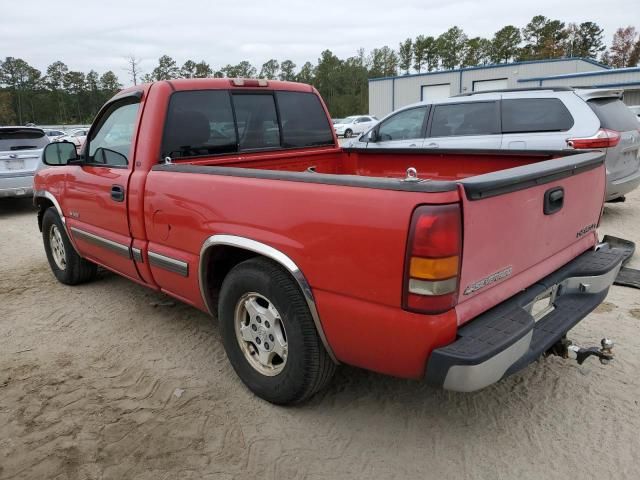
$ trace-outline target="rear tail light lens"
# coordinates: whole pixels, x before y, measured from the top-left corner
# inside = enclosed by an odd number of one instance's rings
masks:
[[[577,149],[589,149],[615,147],[619,143],[621,136],[620,132],[608,129],[599,129],[597,133],[591,137],[567,139],[568,146]]]
[[[264,79],[253,79],[235,78],[230,80],[231,84],[238,87],[267,87],[269,84],[268,80]]]
[[[459,204],[442,205],[420,206],[415,210],[411,222],[408,243],[403,294],[403,308],[414,312],[434,314],[446,311],[456,306],[462,242],[461,212]]]

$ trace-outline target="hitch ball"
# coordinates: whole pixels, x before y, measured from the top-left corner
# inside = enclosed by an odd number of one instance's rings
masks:
[[[613,354],[612,350],[614,346],[614,342],[606,337],[601,340],[601,352],[606,356],[600,356],[600,362],[603,364],[608,364],[612,358]]]

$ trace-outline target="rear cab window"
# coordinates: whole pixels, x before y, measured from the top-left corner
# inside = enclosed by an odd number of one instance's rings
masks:
[[[49,141],[43,130],[24,128],[2,128],[0,131],[0,151],[8,151],[31,150],[44,148],[49,142]]]
[[[239,140],[238,145],[240,150],[268,149],[280,146],[280,130],[274,96],[270,94],[242,94],[232,94],[233,103],[235,111],[237,124],[237,128]]]
[[[430,126],[430,137],[441,137],[475,135],[491,135],[500,133],[499,117],[496,101],[488,102],[466,102],[455,104],[434,105]]]
[[[180,158],[236,152],[237,146],[236,130],[230,96],[226,90],[209,90],[207,91],[193,91],[175,92],[171,97],[163,138],[162,157]]]
[[[555,98],[529,98],[525,99],[503,99],[501,103],[502,125],[502,132],[506,134],[513,133],[544,132],[560,132],[570,130],[574,124],[574,119],[562,101]]]
[[[304,92],[280,91],[252,91],[202,90],[177,92],[172,95],[169,105],[163,140],[162,156],[174,159],[225,154],[248,151],[311,147],[334,144],[332,127],[316,94]]]
[[[332,127],[318,97],[314,93],[278,91],[276,96],[282,127],[282,148],[296,148],[329,145],[334,145]]]
[[[623,132],[638,130],[638,120],[627,106],[619,98],[598,98],[589,100],[587,103],[594,112],[600,121],[602,128]]]

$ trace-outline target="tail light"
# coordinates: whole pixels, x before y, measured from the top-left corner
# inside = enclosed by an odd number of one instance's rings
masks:
[[[251,79],[235,78],[230,80],[231,84],[238,87],[267,87],[269,84],[268,80],[264,79]]]
[[[587,149],[602,148],[615,147],[619,142],[622,135],[618,132],[613,130],[600,128],[596,134],[590,137],[568,139],[567,142],[568,146],[577,149]]]
[[[459,204],[420,206],[415,210],[411,221],[405,265],[405,273],[403,293],[403,308],[414,312],[434,314],[449,310],[456,305],[462,241],[461,213]]]

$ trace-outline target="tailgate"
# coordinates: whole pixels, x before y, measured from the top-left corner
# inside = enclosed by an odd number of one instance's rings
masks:
[[[15,177],[34,174],[39,165],[42,152],[42,148],[35,150],[9,151],[0,151],[0,178],[9,177]]]
[[[33,175],[35,171],[39,166],[42,149],[50,142],[42,129],[27,127],[0,127],[0,178],[17,177],[29,175]]]
[[[605,191],[605,177],[604,156],[603,152],[586,152],[470,178],[460,181],[463,218],[463,254],[457,311],[459,323],[463,323],[531,285],[585,251],[596,242],[595,230],[599,222]]]

